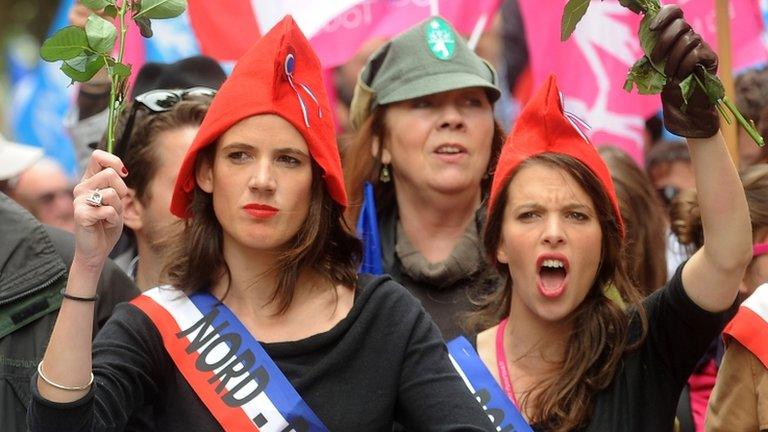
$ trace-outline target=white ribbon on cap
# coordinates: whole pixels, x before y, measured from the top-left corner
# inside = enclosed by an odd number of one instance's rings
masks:
[[[565,110],[564,107],[564,97],[561,91],[559,94],[560,98],[560,103],[562,112],[565,117],[571,124],[584,140],[590,143],[590,141],[586,134],[584,133],[583,129],[586,129],[588,132],[592,130],[591,126],[582,119],[575,114]]]
[[[308,129],[310,127],[306,105],[301,96],[299,91],[294,83],[293,74],[293,70],[289,70],[289,61],[294,61],[293,68],[295,68],[295,58],[293,54],[287,54],[284,64],[284,72],[290,85],[297,97],[302,113],[305,124]],[[318,114],[319,118],[322,118],[322,111],[319,102],[309,87],[303,83],[297,81],[298,85],[303,89],[316,104],[318,108]]]

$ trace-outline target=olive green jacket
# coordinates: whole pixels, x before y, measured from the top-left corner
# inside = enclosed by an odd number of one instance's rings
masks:
[[[31,398],[30,379],[43,355],[62,300],[60,290],[66,286],[67,270],[74,255],[74,240],[72,235],[63,231],[42,225],[30,214],[0,192],[0,431],[6,432],[25,431],[27,407]],[[117,303],[131,300],[140,292],[125,274],[109,261],[102,273],[99,284],[99,299],[96,303],[94,333],[104,324]]]

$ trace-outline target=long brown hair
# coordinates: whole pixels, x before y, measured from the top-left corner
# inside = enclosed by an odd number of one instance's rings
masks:
[[[354,287],[357,280],[357,272],[362,254],[362,244],[350,230],[344,221],[341,207],[332,199],[325,186],[320,168],[312,161],[312,186],[308,216],[296,234],[287,243],[277,259],[277,264],[267,273],[277,275],[277,287],[271,301],[278,304],[278,313],[285,312],[291,303],[299,276],[302,269],[311,268],[333,283]],[[212,195],[196,186],[190,208],[192,216],[184,221],[184,229],[171,244],[168,265],[165,271],[171,284],[177,288],[188,292],[209,290],[217,280],[224,276],[229,276],[230,272],[222,254],[223,240],[223,229],[214,212]],[[198,154],[198,165],[204,160],[212,163],[217,145],[211,145]]]
[[[535,407],[530,414],[531,421],[552,431],[568,431],[587,425],[592,414],[596,393],[606,388],[614,377],[625,352],[635,348],[641,343],[646,333],[647,323],[639,292],[629,280],[621,255],[622,239],[609,197],[594,174],[580,162],[563,154],[545,153],[533,157],[522,163],[506,182],[496,204],[489,213],[484,236],[484,245],[489,261],[507,278],[505,286],[477,300],[479,310],[470,317],[469,324],[477,331],[497,324],[509,314],[511,297],[513,288],[508,267],[496,259],[501,238],[504,210],[508,201],[506,190],[514,177],[524,167],[540,164],[560,169],[569,174],[591,198],[597,214],[602,232],[601,258],[596,277],[587,296],[568,318],[573,324],[573,329],[568,338],[564,359],[558,366],[559,373],[539,382],[522,401],[523,406]],[[608,286],[614,286],[625,304],[638,314],[630,315],[617,303],[605,295]],[[636,339],[632,330],[638,325],[640,330]],[[631,320],[629,316],[637,316],[636,320]]]
[[[620,209],[625,226],[626,236],[624,240],[623,260],[632,283],[636,285],[645,297],[654,291],[662,287],[667,279],[666,250],[666,222],[663,206],[647,176],[627,153],[615,147],[605,146],[597,150],[609,168],[619,202]]]
[[[367,181],[374,185],[377,205],[381,208],[385,208],[394,204],[394,182],[386,183],[379,182],[379,176],[382,166],[381,159],[382,149],[387,137],[387,132],[384,121],[387,109],[386,105],[377,108],[362,124],[350,143],[345,148],[342,154],[342,158],[346,188],[349,194],[349,204],[346,214],[347,221],[355,222],[362,204],[363,184]],[[490,189],[493,173],[505,138],[505,134],[498,122],[494,119],[494,132],[491,144],[491,155],[486,177],[481,180],[481,187],[484,198]],[[379,153],[374,157],[372,153],[372,144],[376,137],[379,142]]]

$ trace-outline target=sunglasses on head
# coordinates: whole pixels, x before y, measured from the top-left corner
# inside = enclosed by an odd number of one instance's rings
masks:
[[[135,97],[125,127],[115,148],[115,155],[123,159],[127,153],[137,112],[139,108],[145,108],[152,114],[168,111],[180,102],[188,97],[198,97],[202,96],[211,97],[215,96],[217,90],[206,87],[194,87],[186,89],[161,89],[149,91]]]

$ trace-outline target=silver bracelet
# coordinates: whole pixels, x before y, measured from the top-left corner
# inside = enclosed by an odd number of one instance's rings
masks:
[[[37,370],[38,374],[42,379],[45,382],[49,385],[58,389],[69,391],[81,391],[86,389],[91,386],[94,380],[94,376],[92,372],[90,374],[90,378],[88,383],[82,386],[66,386],[58,384],[52,381],[43,374],[42,367],[43,362],[42,359],[38,365]]]

